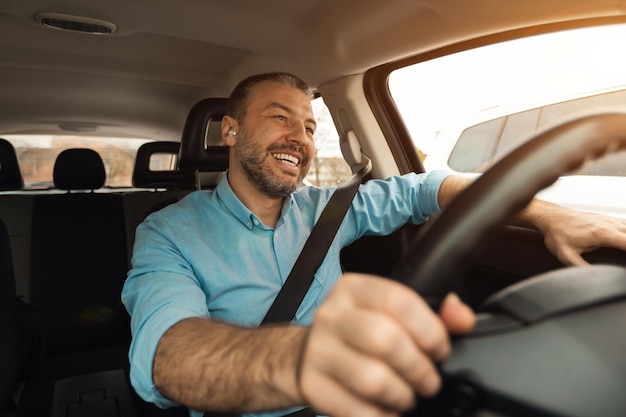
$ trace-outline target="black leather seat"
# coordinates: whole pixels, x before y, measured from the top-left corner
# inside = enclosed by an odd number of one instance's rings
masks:
[[[180,142],[168,141],[160,141],[156,142],[149,142],[142,145],[137,150],[132,179],[133,188],[148,188],[173,190],[176,189],[193,189],[195,184],[193,171],[189,170],[185,171],[180,170],[177,163],[180,151]],[[151,169],[152,158],[159,155],[172,156],[177,166],[168,169]]]
[[[19,350],[16,323],[16,296],[11,247],[8,232],[4,222],[0,218],[0,416],[14,409],[12,394],[18,381],[19,361]]]
[[[221,143],[220,126],[226,108],[227,98],[206,98],[195,104],[188,115],[185,124],[181,141],[180,149],[179,166],[182,171],[192,171],[199,175],[203,173],[222,173],[228,169],[228,160],[229,148]],[[197,181],[202,184],[201,180]]]
[[[178,201],[188,193],[196,189],[213,188],[228,167],[228,147],[220,145],[219,124],[223,116],[227,102],[227,98],[206,98],[195,104],[188,115],[180,142],[153,142],[144,144],[138,149],[133,174],[133,187],[166,189],[162,191],[148,192],[142,191],[123,194],[128,248],[128,259],[131,260],[136,228],[147,215]],[[171,170],[150,170],[150,161],[153,156],[159,154],[176,154],[177,165]]]
[[[70,149],[59,154],[54,169],[54,182],[57,187],[69,191],[64,194],[36,195],[33,207],[32,238],[31,303],[46,315],[46,355],[38,372],[27,382],[18,406],[20,416],[26,417],[68,415],[70,408],[72,416],[89,416],[136,417],[136,398],[128,382],[128,362],[127,355],[130,338],[129,316],[120,302],[120,294],[127,270],[126,243],[122,199],[120,194],[93,192],[105,184],[105,169],[101,158],[95,151],[87,149]]]
[[[14,148],[11,143],[4,139],[0,138],[0,191],[6,191],[21,190],[24,185],[16,153]]]
[[[54,182],[57,187],[69,191],[65,194],[37,195],[33,203],[30,300],[32,304],[44,312],[48,321],[47,354],[58,354],[127,343],[129,339],[129,318],[119,299],[121,290],[127,271],[127,254],[122,199],[119,194],[92,192],[105,184],[105,169],[101,158],[95,151],[87,149],[72,149],[61,152],[54,166]]]
[[[4,221],[8,231],[13,254],[13,266],[16,277],[16,285],[17,293],[28,298],[28,284],[30,276],[31,221],[33,196],[26,193],[19,192],[23,187],[24,183],[16,152],[12,144],[6,140],[0,138],[0,191],[4,192],[0,196],[0,216]]]

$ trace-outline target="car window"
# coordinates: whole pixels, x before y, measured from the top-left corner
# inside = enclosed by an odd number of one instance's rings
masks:
[[[626,55],[614,52],[623,49],[626,36],[626,24],[612,24],[543,34],[499,43],[460,52],[397,69],[389,76],[389,90],[416,146],[423,156],[426,170],[445,169],[466,175],[479,175],[508,153],[539,133],[562,123],[587,115],[609,112],[626,113]],[[580,169],[560,178],[553,186],[541,192],[540,197],[573,208],[626,217],[626,152],[620,152],[586,164]]]
[[[105,166],[106,178],[105,186],[110,188],[131,187],[135,156],[138,148],[144,143],[149,142],[149,139],[136,139],[84,136],[54,135],[7,135],[3,137],[12,143],[15,148],[24,181],[24,190],[53,189],[53,170],[55,161],[58,155],[64,150],[72,148],[87,148],[92,149],[99,153]]]
[[[137,149],[151,139],[121,138],[68,135],[2,135],[15,147],[26,190],[38,190],[54,188],[53,181],[53,169],[56,158],[64,150],[72,148],[88,148],[97,151],[103,159],[106,175],[105,188],[132,188],[132,176]],[[311,168],[305,180],[308,184],[319,185],[337,185],[351,176],[350,168],[343,158],[340,150],[338,134],[327,107],[321,97],[313,100],[313,108],[318,126],[315,133],[316,153],[311,164]],[[176,162],[171,154],[157,154],[150,158],[150,170],[174,170]]]
[[[344,159],[340,149],[339,136],[329,111],[322,98],[318,97],[312,101],[313,111],[316,119],[317,125],[316,131],[314,137],[316,148],[316,153],[313,160],[308,174],[304,180],[310,184],[320,186],[329,185],[337,185],[349,178],[352,174],[349,166]]]
[[[449,167],[458,172],[477,173],[483,172],[512,150],[533,137],[566,120],[571,119],[580,114],[586,114],[587,110],[596,109],[620,110],[626,113],[626,89],[562,102],[505,116],[469,127],[462,132],[451,153],[448,162]],[[626,153],[610,155],[603,159],[589,162],[571,175],[626,176]]]

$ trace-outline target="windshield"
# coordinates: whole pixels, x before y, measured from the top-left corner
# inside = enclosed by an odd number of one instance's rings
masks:
[[[416,146],[423,157],[425,170],[445,169],[464,175],[479,175],[508,153],[535,136],[555,126],[587,115],[611,112],[626,113],[626,54],[621,53],[626,43],[626,24],[613,24],[544,34],[481,47],[445,56],[402,68],[392,72],[389,78],[389,89]],[[622,152],[600,159],[557,181],[555,185],[541,192],[539,197],[576,209],[626,217],[626,153]]]

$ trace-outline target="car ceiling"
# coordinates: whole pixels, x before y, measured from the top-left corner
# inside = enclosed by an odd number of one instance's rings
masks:
[[[235,83],[245,76],[263,71],[280,70],[291,71],[317,86],[348,75],[361,73],[374,66],[458,42],[506,30],[539,25],[550,22],[625,15],[626,6],[622,0],[529,0],[522,2],[494,0],[274,0],[268,1],[246,0],[109,0],[105,1],[85,0],[3,0],[0,6],[0,134],[23,133],[59,133],[77,131],[94,126],[100,135],[150,137],[159,140],[178,140],[187,113],[194,103],[205,97],[228,95]],[[118,28],[112,35],[90,35],[45,28],[36,17],[43,11],[109,21]]]

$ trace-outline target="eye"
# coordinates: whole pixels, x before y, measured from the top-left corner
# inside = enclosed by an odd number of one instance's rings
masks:
[[[274,118],[280,121],[285,121],[287,120],[286,116],[282,115],[275,115]]]

